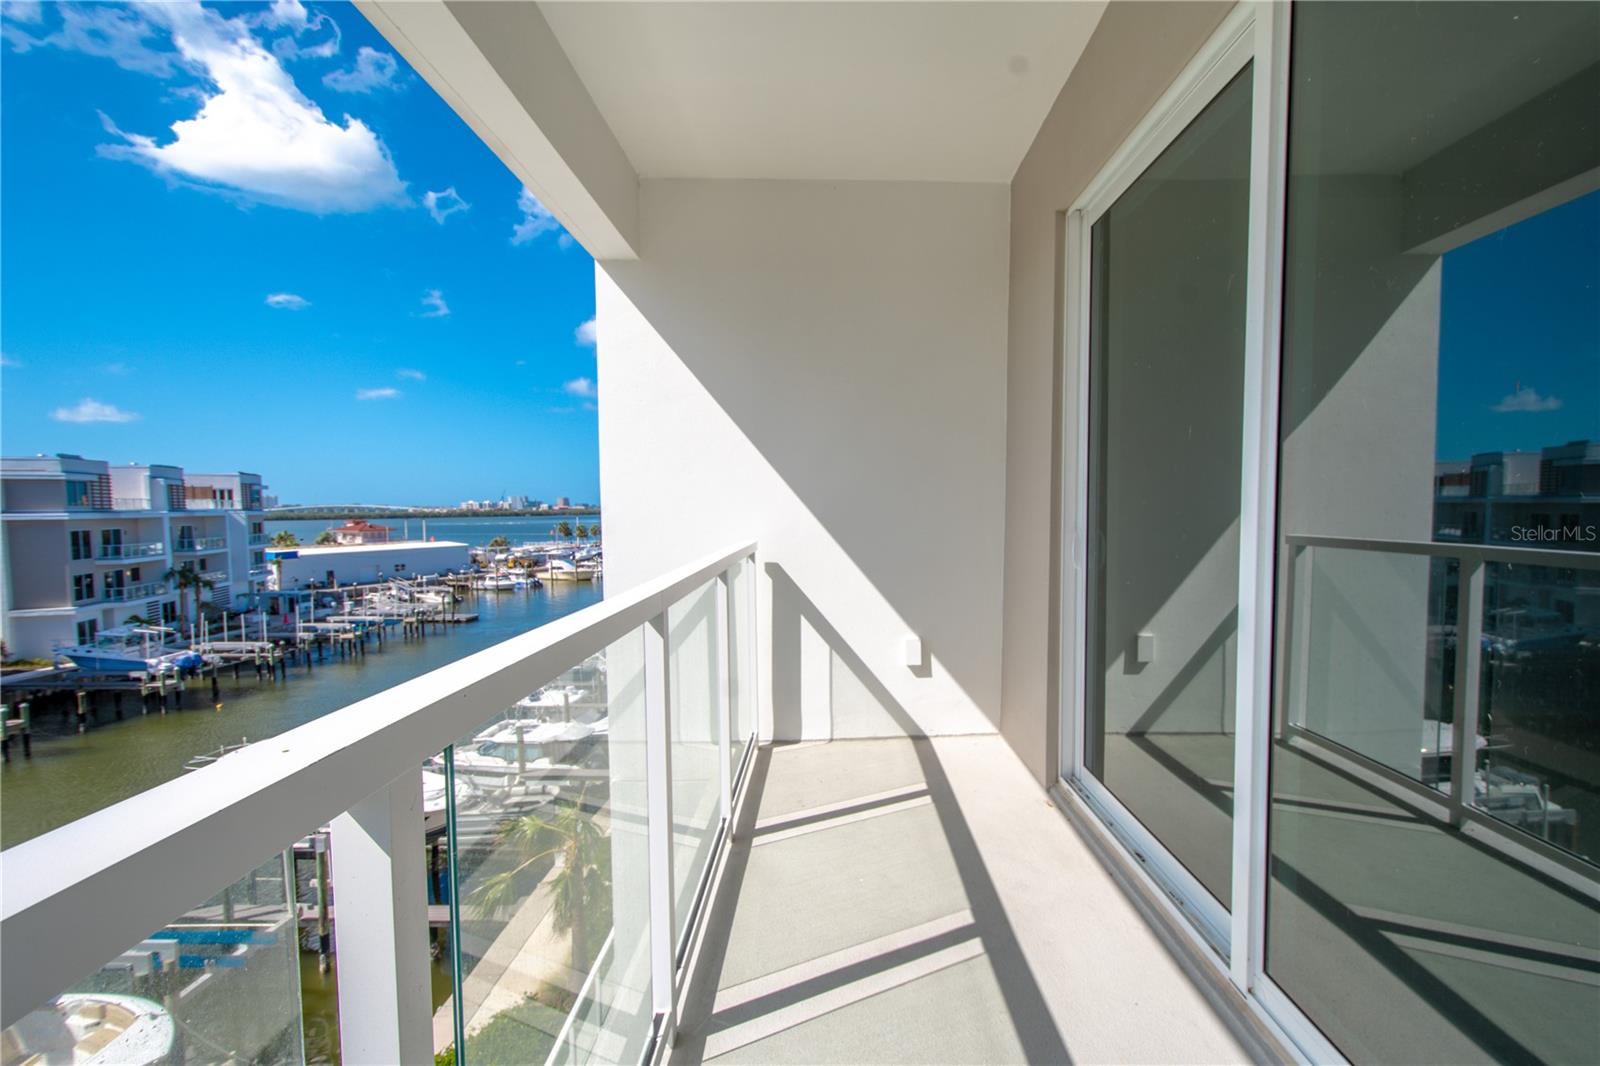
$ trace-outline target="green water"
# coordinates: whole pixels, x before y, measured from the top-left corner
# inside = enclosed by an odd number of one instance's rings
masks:
[[[599,583],[553,583],[540,590],[470,593],[457,610],[481,615],[477,622],[448,626],[419,640],[390,639],[361,658],[290,669],[288,682],[257,682],[253,669],[245,667],[236,683],[229,671],[221,675],[220,710],[211,705],[209,681],[192,681],[180,711],[142,715],[137,697],[123,698],[123,721],[115,721],[109,699],[100,706],[99,721],[80,736],[62,710],[69,702],[35,708],[33,758],[22,759],[19,745],[0,775],[0,847],[7,848],[179,776],[186,761],[222,745],[272,737],[341,707],[593,603],[603,595]],[[500,708],[484,708],[485,720]]]

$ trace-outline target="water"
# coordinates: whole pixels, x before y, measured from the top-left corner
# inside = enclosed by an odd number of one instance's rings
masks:
[[[427,539],[455,540],[478,546],[485,545],[494,537],[503,536],[513,546],[526,542],[558,539],[555,529],[559,522],[566,521],[572,526],[600,524],[600,515],[537,517],[430,518],[425,521],[417,518],[373,518],[372,522],[393,528],[395,538],[423,539],[425,525]],[[343,524],[340,520],[310,520],[268,521],[265,528],[269,535],[285,529],[291,532],[303,543],[311,544],[322,531]]]
[[[186,760],[224,745],[267,738],[602,599],[601,583],[553,582],[538,590],[469,594],[458,609],[479,614],[478,622],[449,626],[420,640],[389,639],[354,661],[329,660],[309,671],[291,667],[288,682],[257,682],[252,668],[243,669],[236,684],[230,671],[221,672],[220,710],[211,709],[207,683],[192,682],[181,711],[141,716],[137,697],[123,698],[125,721],[114,721],[108,703],[99,711],[100,722],[80,737],[54,708],[35,712],[33,758],[25,761],[17,750],[0,775],[0,847],[9,847],[179,776]],[[496,709],[485,708],[485,719]]]

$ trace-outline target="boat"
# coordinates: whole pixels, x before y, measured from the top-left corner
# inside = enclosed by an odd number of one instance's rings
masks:
[[[0,1061],[9,1064],[71,1063],[102,1066],[152,1066],[170,1061],[177,1044],[177,1030],[171,1014],[156,1001],[134,996],[99,993],[70,993],[58,997],[49,1005],[26,1015],[0,1035]]]
[[[560,710],[565,712],[574,704],[578,703],[589,695],[588,690],[572,685],[561,687],[547,687],[534,694],[518,700],[516,706],[523,709],[550,711]]]
[[[141,625],[128,625],[103,629],[92,643],[58,647],[56,654],[87,673],[100,674],[120,674],[141,672],[150,674],[169,673],[196,668],[203,664],[202,656],[190,649],[174,646],[178,634],[168,627]]]

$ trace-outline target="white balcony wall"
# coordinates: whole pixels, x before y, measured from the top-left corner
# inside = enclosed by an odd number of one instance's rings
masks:
[[[1076,377],[1061,366],[1061,218],[1234,5],[1227,3],[1126,3],[1108,7],[1012,181],[1006,410],[1003,734],[1040,781],[1054,780],[1059,746],[1058,696],[1065,683],[1056,670],[1057,648],[1076,640],[1071,610],[1057,613],[1058,603],[1072,604],[1073,576],[1060,573],[1060,536],[1071,536],[1072,513],[1063,534],[1061,491],[1073,484],[1062,476],[1078,463],[1076,421],[1061,419],[1061,405],[1077,410]],[[1182,513],[1185,484],[1176,458],[1152,472],[1172,491],[1172,513]],[[1065,449],[1057,433],[1066,426]]]
[[[763,736],[809,738],[989,732],[999,723],[1005,467],[1007,188],[999,184],[705,180],[654,180],[641,183],[641,257],[597,266],[597,305],[602,496],[607,515],[607,586],[612,595],[738,531],[762,542],[759,588]],[[922,662],[906,664],[906,637],[922,640]]]

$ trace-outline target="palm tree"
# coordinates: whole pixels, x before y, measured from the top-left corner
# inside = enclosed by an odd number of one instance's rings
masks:
[[[162,580],[175,584],[182,598],[185,593],[192,592],[194,600],[194,622],[198,626],[202,617],[202,596],[206,590],[214,588],[215,582],[202,576],[192,563],[186,563],[179,567],[168,570]]]
[[[558,535],[563,538],[572,537],[574,532],[571,523],[566,520],[561,520],[556,525],[555,530]]]
[[[601,536],[601,529],[599,523],[594,523],[590,525],[589,530],[590,537],[594,539],[599,540]]]
[[[509,541],[504,535],[497,535],[489,541],[487,546],[492,549],[500,549],[509,547]]]
[[[552,927],[557,934],[571,934],[571,968],[584,974],[592,964],[591,935],[611,926],[611,851],[607,835],[600,830],[586,806],[586,790],[548,819],[536,813],[518,817],[500,827],[498,844],[511,847],[517,856],[515,864],[486,878],[470,895],[470,902],[480,916],[497,918],[514,909],[519,902],[518,879],[541,860],[558,859],[561,867],[548,880],[552,896]]]
[[[575,536],[580,542],[586,540],[589,535],[589,528],[585,525],[580,523],[575,528]]]
[[[271,546],[285,548],[298,546],[300,542],[295,534],[287,530],[281,530],[271,536]]]
[[[324,530],[319,534],[314,543],[317,545],[331,545],[337,543],[337,537],[332,530]]]

